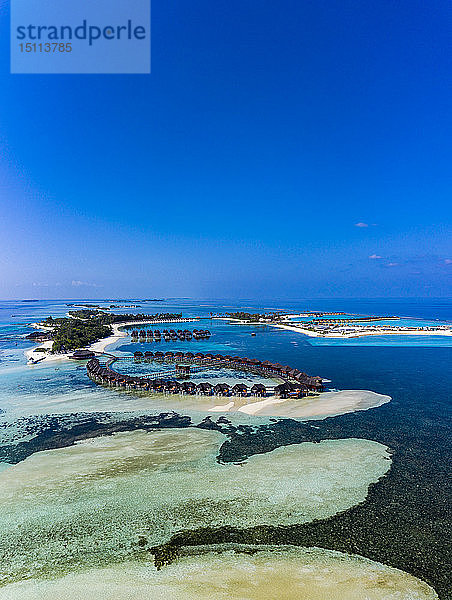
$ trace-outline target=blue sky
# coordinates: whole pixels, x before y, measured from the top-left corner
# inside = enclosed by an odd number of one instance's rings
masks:
[[[395,2],[336,0],[268,2],[154,0],[152,7],[152,75],[9,75],[9,17],[6,3],[0,0],[0,298],[167,296],[271,298],[397,296],[452,296],[451,141],[451,61],[452,6],[449,1],[399,0]]]

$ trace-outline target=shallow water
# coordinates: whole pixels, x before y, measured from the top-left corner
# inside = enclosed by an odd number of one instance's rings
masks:
[[[280,549],[263,550],[251,555],[231,551],[213,552],[180,558],[174,563],[159,571],[145,563],[124,563],[110,567],[71,574],[59,579],[47,581],[33,580],[7,586],[0,590],[0,600],[89,600],[93,598],[97,600],[193,600],[435,600],[439,597],[427,584],[403,572],[363,558],[315,548],[306,549],[285,547]]]
[[[138,536],[145,535],[151,545],[162,543],[179,530],[222,526],[249,527],[262,524],[289,525],[332,515],[364,500],[369,486],[385,474],[391,465],[386,447],[378,443],[360,439],[325,441],[318,444],[306,443],[278,448],[272,452],[252,456],[244,465],[218,464],[215,459],[224,436],[218,432],[190,428],[146,433],[142,431],[123,433],[84,442],[71,447],[37,453],[20,463],[0,472],[0,549],[2,582],[34,576],[65,573],[74,568],[101,566],[128,559],[136,553]]]
[[[340,389],[368,389],[395,398],[390,404],[365,412],[366,426],[358,432],[348,427],[348,435],[372,436],[393,447],[394,434],[406,450],[403,468],[393,481],[395,501],[386,493],[380,499],[388,523],[400,523],[401,544],[394,536],[393,554],[385,552],[386,530],[382,528],[379,539],[373,535],[367,547],[392,564],[408,564],[420,547],[425,552],[425,571],[443,593],[447,586],[438,574],[444,572],[444,547],[426,516],[435,512],[444,516],[444,505],[436,491],[446,482],[440,478],[447,463],[447,415],[451,384],[451,348],[438,346],[452,343],[452,338],[405,336],[362,338],[328,341],[264,326],[233,326],[221,321],[205,320],[187,327],[209,328],[213,335],[209,341],[187,343],[183,349],[179,343],[161,343],[158,349],[216,352],[273,360],[332,380],[331,386]],[[104,465],[98,472],[84,475],[79,456],[73,458],[74,472],[42,463],[42,473],[46,476],[53,468],[60,477],[60,490],[67,486],[73,497],[63,496],[59,502],[58,481],[43,486],[41,497],[35,482],[38,501],[35,508],[23,488],[25,513],[21,512],[20,495],[12,505],[14,515],[0,539],[4,545],[1,555],[5,576],[21,577],[52,572],[69,573],[72,569],[101,566],[130,558],[134,541],[149,521],[158,524],[158,505],[135,497],[131,487],[133,478],[141,497],[149,476],[137,457],[131,460],[133,443],[124,446],[108,469]],[[9,421],[19,415],[56,412],[148,410],[152,413],[169,410],[165,397],[142,397],[101,388],[87,379],[84,365],[66,364],[26,366],[23,350],[32,345],[19,336],[33,331],[24,324],[48,316],[63,316],[68,309],[63,302],[50,301],[30,304],[0,303],[0,408],[7,411],[0,418]],[[305,309],[333,309],[364,313],[404,315],[419,319],[452,319],[452,302],[444,301],[355,301],[325,300],[288,303],[199,302],[183,300],[144,304],[134,312],[181,310],[188,315],[243,308],[251,311],[278,308],[300,312]],[[167,506],[162,530],[163,539],[175,529],[204,522],[213,515],[220,524],[233,520],[246,523],[252,511],[241,511],[240,495],[228,503],[221,497],[218,505],[208,502],[204,509],[185,499],[179,507]],[[170,407],[203,419],[196,397],[184,397],[183,401]],[[193,478],[198,484],[194,491],[187,485],[187,497],[196,493],[204,474],[212,471],[198,468],[202,458],[194,458]],[[226,416],[236,423],[257,424],[269,418],[237,413]],[[403,544],[407,518],[411,518],[416,545]],[[23,431],[14,426],[0,430],[4,441]],[[128,353],[140,346],[122,339],[115,345]],[[192,468],[177,463],[164,467],[176,482],[174,471]],[[35,598],[32,590],[27,597],[17,590],[9,592],[8,600]],[[404,496],[405,484],[415,479],[418,490]],[[320,599],[337,600],[333,585]],[[335,446],[338,465],[347,448]],[[326,460],[323,449],[318,455],[321,473]],[[216,440],[209,451],[213,462],[219,444]],[[62,588],[59,598],[71,598],[69,588]],[[122,600],[121,584],[110,597]],[[22,478],[33,477],[33,470],[26,467]],[[336,486],[340,486],[343,473],[336,470]],[[437,454],[425,452],[425,448],[442,448]],[[6,513],[2,511],[0,528],[6,526]],[[109,496],[108,490],[118,490],[117,499]],[[94,590],[95,581],[88,578],[89,591]],[[167,494],[174,495],[174,488],[168,483]],[[353,598],[349,590],[339,598]],[[14,472],[8,466],[1,476]],[[125,564],[124,581],[130,581]],[[298,464],[299,456],[292,456],[293,464]],[[25,438],[33,434],[25,427]],[[112,578],[121,577],[114,568]],[[157,345],[150,344],[148,349],[156,351]],[[391,598],[419,598],[410,595]],[[425,432],[420,443],[419,430]],[[219,485],[228,480],[219,477]],[[47,513],[46,494],[50,499]],[[322,515],[313,508],[311,514]],[[72,582],[76,590],[76,573]]]

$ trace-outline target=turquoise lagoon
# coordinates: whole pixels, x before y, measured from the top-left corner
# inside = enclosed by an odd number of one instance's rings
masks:
[[[391,463],[387,445],[361,436],[286,446],[251,457],[243,465],[221,465],[215,460],[225,435],[191,428],[153,433],[131,432],[90,440],[65,448],[35,453],[26,460],[0,470],[0,531],[3,580],[0,600],[83,599],[92,598],[126,600],[129,588],[137,599],[164,594],[180,599],[203,598],[212,584],[201,573],[214,573],[213,580],[224,586],[214,597],[242,598],[240,591],[248,588],[251,572],[256,579],[256,593],[265,599],[265,589],[276,589],[289,580],[295,587],[282,599],[345,597],[360,600],[420,600],[436,598],[435,592],[416,578],[369,560],[322,550],[286,549],[252,555],[236,555],[230,550],[186,557],[157,573],[137,543],[143,535],[150,544],[164,542],[176,531],[205,525],[247,527],[263,524],[287,526],[324,518],[359,504],[366,498],[370,485],[387,476]],[[452,384],[450,338],[405,336],[344,340],[313,338],[265,326],[239,326],[208,318],[210,312],[283,308],[293,313],[307,309],[307,305],[257,305],[169,300],[145,303],[129,312],[166,312],[178,309],[186,316],[204,315],[198,323],[167,325],[158,328],[208,328],[213,336],[207,341],[137,344],[124,337],[113,348],[118,356],[129,357],[136,349],[213,352],[274,360],[329,379],[333,388],[370,390],[393,397],[393,402],[366,412],[382,433],[400,426],[408,418],[412,434],[430,422],[433,448],[450,407],[450,390]],[[33,437],[31,414],[67,414],[69,423],[76,413],[117,412],[119,417],[127,411],[161,412],[169,408],[164,398],[150,398],[101,388],[87,379],[85,365],[64,362],[27,366],[23,351],[31,346],[23,337],[32,330],[26,324],[50,315],[62,316],[70,309],[62,302],[0,303],[0,443],[9,443]],[[399,313],[422,319],[435,319],[438,306],[398,304]],[[254,428],[273,419],[241,414],[233,419]],[[195,424],[206,415],[192,406],[187,412],[181,407],[181,414],[189,414]],[[430,465],[425,465],[431,475],[447,457],[446,452]],[[450,309],[440,302],[441,318],[452,319]],[[334,309],[317,301],[308,306],[312,310]],[[310,583],[311,597],[303,586],[299,573]],[[383,315],[397,312],[393,305],[380,309]],[[129,362],[134,370],[144,366]],[[406,443],[416,446],[415,436]],[[344,304],[344,310],[360,310]]]

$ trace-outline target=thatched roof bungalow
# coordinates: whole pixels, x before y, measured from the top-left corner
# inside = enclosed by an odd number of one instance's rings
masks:
[[[196,384],[193,382],[189,381],[187,382],[183,382],[181,385],[181,390],[183,393],[190,394],[194,394],[196,390]]]
[[[287,398],[290,393],[292,389],[290,384],[286,383],[285,383],[277,385],[274,389],[275,395],[281,398]]]
[[[235,384],[232,388],[232,394],[238,396],[247,396],[248,392],[248,388],[245,384],[237,383],[239,384]]]
[[[262,384],[258,383],[254,384],[251,388],[251,393],[252,395],[261,397],[266,396],[267,392],[266,386]]]
[[[166,386],[167,390],[171,393],[179,393],[181,390],[181,385],[179,382],[175,381],[168,381]]]
[[[69,357],[70,359],[79,360],[88,360],[94,357],[95,357],[95,353],[90,350],[85,349],[81,349],[79,350],[75,350],[71,356]]]
[[[290,384],[291,390],[288,395],[292,398],[298,398],[302,397],[307,396],[308,392],[308,389],[306,385],[302,383],[297,383],[293,384]]]
[[[214,394],[219,395],[227,396],[229,394],[230,386],[226,383],[217,383],[213,388],[213,390]]]
[[[201,382],[196,386],[197,392],[198,394],[207,395],[211,395],[212,393],[213,385],[208,382]]]

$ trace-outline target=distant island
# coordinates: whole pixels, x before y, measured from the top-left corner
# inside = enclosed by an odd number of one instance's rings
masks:
[[[341,338],[349,338],[376,335],[435,335],[452,336],[452,329],[451,325],[433,325],[417,326],[378,324],[367,324],[375,322],[392,320],[396,321],[401,319],[397,316],[364,316],[348,315],[343,312],[308,312],[297,314],[291,314],[275,312],[267,313],[255,313],[235,312],[228,313],[224,316],[213,316],[216,318],[244,324],[263,324],[304,334],[310,337]],[[341,316],[341,319],[323,319],[319,317],[334,316]],[[305,321],[294,321],[294,319],[316,317]]]

